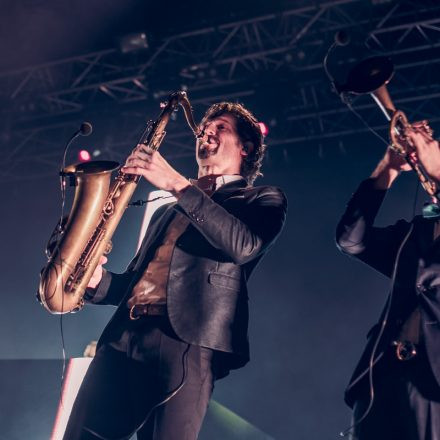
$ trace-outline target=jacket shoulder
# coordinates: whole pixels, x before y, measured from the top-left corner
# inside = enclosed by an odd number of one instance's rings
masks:
[[[245,190],[247,197],[253,199],[258,200],[258,202],[268,202],[272,204],[279,204],[283,206],[287,206],[287,198],[285,194],[279,187],[267,185],[261,185],[263,186],[247,187]]]

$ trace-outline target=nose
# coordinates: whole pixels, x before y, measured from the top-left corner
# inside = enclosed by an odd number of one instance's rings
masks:
[[[214,124],[210,123],[206,125],[204,131],[205,135],[214,135],[215,133],[215,128]]]

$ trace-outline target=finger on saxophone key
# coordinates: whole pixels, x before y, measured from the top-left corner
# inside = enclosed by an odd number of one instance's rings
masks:
[[[103,267],[102,267],[108,260],[108,258],[104,255],[100,257],[100,259],[98,265],[95,270],[87,286],[87,287],[92,288],[96,288],[100,282],[102,278],[103,272]]]

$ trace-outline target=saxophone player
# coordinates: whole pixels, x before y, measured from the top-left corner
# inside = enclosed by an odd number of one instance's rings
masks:
[[[389,148],[369,178],[362,182],[352,197],[338,225],[336,239],[338,247],[346,254],[360,260],[391,279],[392,286],[390,295],[378,323],[370,330],[366,347],[349,383],[345,396],[346,403],[353,408],[352,438],[359,440],[440,440],[440,220],[440,216],[435,210],[424,216],[417,216],[410,221],[401,220],[387,227],[378,227],[373,224],[386,193],[401,173],[412,169],[405,160]],[[440,184],[440,154],[439,143],[432,139],[432,131],[426,122],[414,124],[406,129],[410,159],[419,163],[438,188]]]
[[[139,251],[123,274],[115,274],[98,267],[89,283],[85,299],[88,303],[117,305],[117,310],[101,336],[95,356],[80,389],[64,436],[64,440],[127,439],[136,432],[139,440],[192,440],[197,438],[215,381],[227,375],[230,370],[244,366],[249,361],[248,330],[247,280],[256,265],[279,235],[286,216],[286,197],[277,187],[252,185],[260,170],[265,150],[262,133],[254,116],[240,104],[222,102],[209,107],[201,123],[204,135],[197,141],[195,150],[199,178],[190,181],[173,168],[160,153],[137,149],[128,158],[123,169],[124,173],[142,176],[157,188],[170,191],[178,201],[162,207],[154,215]]]

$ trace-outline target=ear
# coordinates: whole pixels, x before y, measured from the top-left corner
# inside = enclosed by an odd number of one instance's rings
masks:
[[[243,156],[247,156],[248,154],[252,152],[254,147],[252,142],[251,141],[247,141],[243,143],[241,154]]]

